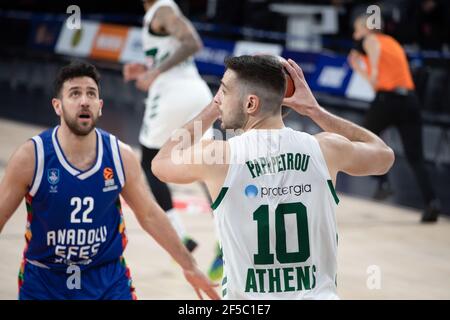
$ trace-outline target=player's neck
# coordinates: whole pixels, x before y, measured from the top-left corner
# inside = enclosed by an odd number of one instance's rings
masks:
[[[57,135],[58,141],[63,152],[68,161],[74,166],[79,169],[83,170],[90,167],[95,160],[97,151],[96,149],[97,142],[96,131],[92,130],[88,135],[84,136],[77,135],[72,132],[67,126],[61,125],[58,130]]]
[[[250,120],[243,129],[246,131],[253,129],[281,129],[285,127],[283,120],[280,114],[275,116],[269,116],[263,117],[258,119]]]

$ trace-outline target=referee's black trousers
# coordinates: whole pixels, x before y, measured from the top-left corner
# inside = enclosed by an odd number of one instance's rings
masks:
[[[388,127],[393,126],[397,128],[400,134],[406,158],[412,169],[418,183],[426,205],[435,198],[435,193],[431,184],[425,165],[423,153],[422,126],[419,101],[415,93],[411,91],[407,95],[403,95],[392,92],[378,92],[368,112],[364,121],[363,126],[378,135]],[[379,177],[383,180],[387,180],[387,175]]]

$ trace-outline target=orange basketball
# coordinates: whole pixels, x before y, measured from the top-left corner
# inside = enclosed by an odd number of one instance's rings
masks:
[[[295,86],[293,80],[286,69],[287,68],[283,68],[285,75],[286,87],[285,96],[286,98],[290,97],[294,94],[295,90]],[[281,61],[285,61],[287,60],[280,56],[278,56],[278,59]]]
[[[295,86],[293,80],[289,74],[285,70],[286,74],[285,73],[286,86],[285,97],[287,98],[292,96],[294,94],[295,90]]]

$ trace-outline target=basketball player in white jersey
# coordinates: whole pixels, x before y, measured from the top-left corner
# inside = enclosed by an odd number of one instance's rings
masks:
[[[143,4],[146,11],[142,33],[143,48],[149,64],[130,63],[124,66],[124,77],[126,81],[135,80],[138,88],[148,93],[145,112],[139,138],[142,150],[142,158],[141,162],[151,188],[159,204],[166,212],[175,228],[189,250],[193,251],[197,245],[195,241],[188,237],[180,219],[173,210],[172,198],[168,186],[153,175],[150,168],[150,163],[166,140],[170,137],[172,132],[180,127],[200,112],[212,99],[211,91],[205,82],[200,76],[193,61],[193,55],[202,48],[201,39],[192,25],[184,16],[173,0],[144,0]],[[211,267],[221,269],[220,254]],[[211,269],[210,273],[216,271]]]
[[[152,163],[153,173],[165,182],[188,183],[199,180],[204,181],[215,201],[212,206],[220,236],[224,259],[223,296],[229,299],[337,299],[336,281],[338,241],[335,208],[339,200],[334,189],[337,173],[341,171],[356,176],[385,174],[395,161],[393,151],[378,137],[364,128],[331,114],[319,105],[309,89],[300,67],[292,60],[282,62],[273,56],[241,56],[225,60],[227,69],[223,77],[221,86],[213,101],[194,120],[183,126],[185,141],[181,138],[167,141]],[[301,115],[309,117],[324,131],[314,136],[285,127],[281,113],[281,105],[287,105]],[[241,129],[245,132],[226,141],[202,141],[194,135],[194,123],[201,123],[203,131],[208,128],[221,116],[223,129]],[[283,64],[295,82],[295,92],[292,97],[283,99],[286,87]],[[191,161],[179,161],[180,155]]]

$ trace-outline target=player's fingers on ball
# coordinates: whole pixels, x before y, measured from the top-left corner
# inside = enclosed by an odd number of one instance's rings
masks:
[[[295,75],[295,69],[293,69],[293,68],[289,62],[283,59],[282,61],[281,59],[281,62],[291,76],[292,77],[296,76]]]
[[[304,74],[302,70],[299,65],[294,62],[294,61],[290,59],[296,72],[299,76],[300,81],[296,83],[296,87],[301,84],[304,87],[309,88],[309,87],[304,76]]]
[[[298,77],[300,81],[301,80],[302,84],[305,80],[304,75],[302,69],[298,66],[300,65],[296,64],[292,59],[291,61],[292,67],[295,71],[295,73]]]
[[[298,74],[291,64],[283,62],[283,64],[291,77],[293,80],[296,87],[300,79]]]
[[[294,61],[291,59],[289,59],[289,61],[297,73],[299,74],[300,78],[304,79],[304,75],[302,70],[298,64]]]

